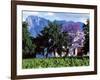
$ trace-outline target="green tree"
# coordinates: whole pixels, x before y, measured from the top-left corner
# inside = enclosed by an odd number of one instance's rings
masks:
[[[61,32],[61,28],[60,30],[61,26],[56,23],[56,21],[53,22],[49,22],[48,24],[49,25],[45,27],[43,31],[41,31],[42,37],[44,37],[46,42],[47,46],[44,46],[48,48],[47,50],[49,51],[50,49],[54,49],[51,51],[53,51],[55,55],[55,51],[59,51],[58,52],[61,57],[62,47],[63,46],[65,46],[67,49],[67,33],[65,33]]]
[[[23,54],[23,58],[26,58],[33,57],[33,55],[36,45],[34,44],[32,44],[32,40],[30,36],[30,32],[29,34],[27,26],[29,25],[25,22],[23,22],[22,25],[22,46],[23,52],[22,52]]]
[[[85,38],[84,45],[85,54],[87,54],[88,51],[89,53],[89,20],[87,20],[87,24],[84,24],[83,29],[85,34]]]

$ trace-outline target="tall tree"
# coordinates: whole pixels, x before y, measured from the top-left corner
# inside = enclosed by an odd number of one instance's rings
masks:
[[[88,51],[89,53],[89,21],[88,19],[86,24],[84,24],[83,29],[85,34],[85,38],[84,45],[85,54],[87,54]]]
[[[49,51],[51,48],[54,53],[56,52],[54,51],[58,51],[60,56],[61,56],[62,48],[62,46],[66,46],[67,48],[67,33],[65,33],[61,32],[61,26],[59,26],[56,22],[57,21],[52,22],[49,22],[48,26],[45,27],[43,31],[41,31],[42,37],[44,37],[47,45],[48,46],[44,46],[48,48],[47,50]]]
[[[34,50],[36,46],[35,44],[32,44],[32,40],[30,36],[30,32],[29,34],[27,26],[28,24],[25,22],[23,22],[22,25],[22,45],[23,53],[22,51],[23,55],[23,58],[26,58],[33,57]]]

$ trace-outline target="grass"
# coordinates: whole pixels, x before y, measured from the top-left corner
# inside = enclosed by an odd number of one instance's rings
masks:
[[[57,67],[67,67],[80,66],[89,66],[89,57],[87,56],[83,56],[85,57],[72,57],[58,58],[47,58],[39,59],[39,58],[25,59],[22,60],[22,68],[25,69],[38,68],[44,68]]]

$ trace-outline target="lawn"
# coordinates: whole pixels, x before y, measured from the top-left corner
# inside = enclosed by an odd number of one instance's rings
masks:
[[[56,67],[67,67],[80,66],[89,66],[89,57],[87,56],[83,56],[85,57],[72,57],[58,58],[38,58],[24,59],[22,61],[22,68],[25,69],[38,68],[48,68],[53,67],[51,68]]]

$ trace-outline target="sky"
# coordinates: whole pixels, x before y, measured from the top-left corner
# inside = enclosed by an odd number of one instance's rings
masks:
[[[72,21],[77,22],[81,22],[85,23],[87,20],[88,18],[89,20],[89,14],[87,13],[75,13],[61,12],[52,12],[38,11],[22,11],[23,19],[23,21],[25,21],[27,17],[31,15],[32,16],[37,16],[50,20],[50,21],[59,20]]]

